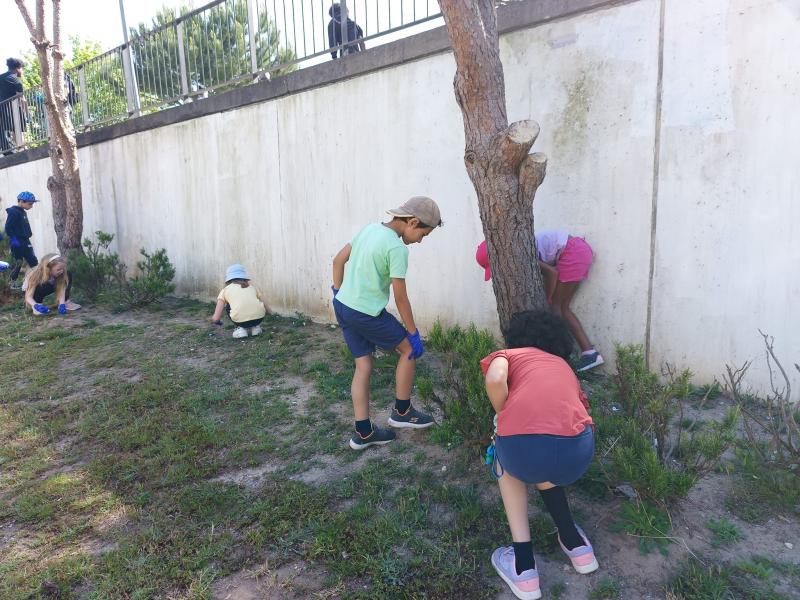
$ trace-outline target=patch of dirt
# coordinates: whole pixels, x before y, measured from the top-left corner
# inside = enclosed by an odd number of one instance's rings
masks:
[[[310,399],[317,395],[316,384],[301,377],[290,375],[279,380],[268,381],[264,383],[255,384],[245,388],[244,392],[255,396],[275,392],[281,392],[283,397],[285,398],[294,410],[301,414],[307,414],[308,411],[307,406]]]
[[[302,561],[298,561],[278,568],[269,568],[268,563],[261,568],[244,570],[224,578],[214,583],[211,590],[213,600],[301,600],[342,598],[343,588],[325,588],[324,583],[327,574],[317,565],[311,565]]]
[[[227,471],[210,480],[213,482],[226,483],[231,483],[253,489],[260,486],[265,476],[278,470],[283,465],[273,462],[269,462],[256,467]]]
[[[342,478],[360,469],[369,458],[376,455],[369,451],[371,448],[361,452],[360,456],[351,462],[344,462],[339,457],[332,455],[326,455],[315,457],[315,462],[320,462],[323,466],[315,466],[304,472],[290,477],[292,479],[311,485],[323,485]],[[383,448],[376,448],[375,451],[378,452]]]

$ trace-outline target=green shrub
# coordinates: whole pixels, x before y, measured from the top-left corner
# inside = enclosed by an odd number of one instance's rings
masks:
[[[143,306],[155,302],[174,291],[175,287],[172,283],[175,274],[175,270],[168,257],[165,249],[159,249],[151,255],[142,248],[139,253],[144,258],[136,263],[140,274],[126,280],[118,280],[117,298],[119,303],[122,307],[129,308]]]
[[[702,428],[693,426],[684,416],[684,405],[691,393],[691,372],[686,370],[679,373],[668,367],[664,373],[664,383],[646,367],[642,346],[617,346],[617,370],[612,379],[610,404],[620,407],[617,411],[599,405],[592,415],[597,425],[599,457],[611,487],[627,484],[633,487],[641,497],[661,504],[685,497],[698,479],[715,468],[721,456],[734,442],[739,413],[737,408],[730,409],[722,421],[708,424]],[[684,430],[689,424],[691,431]]]
[[[163,248],[151,254],[144,249],[139,250],[143,259],[137,262],[138,274],[131,278],[127,277],[127,267],[121,260],[117,253],[110,252],[109,248],[115,235],[100,231],[95,231],[95,240],[86,237],[83,242],[85,253],[73,255],[70,260],[70,267],[76,287],[89,299],[108,299],[116,308],[124,309],[142,306],[155,302],[173,291],[175,286],[171,283],[176,272]]]
[[[666,555],[668,546],[672,541],[668,534],[671,529],[671,521],[667,512],[649,501],[645,500],[626,503],[622,505],[618,515],[619,520],[611,525],[610,529],[614,531],[623,532],[635,537],[640,553],[647,554],[653,550],[657,550]]]
[[[70,257],[69,262],[74,286],[88,299],[93,300],[108,290],[117,280],[120,269],[125,269],[117,253],[110,252],[109,247],[115,235],[98,230],[95,234],[96,240],[86,237],[83,241],[84,253],[75,252]]]
[[[610,578],[606,577],[598,581],[589,592],[588,597],[591,600],[613,600],[621,597],[622,589],[620,583]]]
[[[445,327],[437,320],[428,336],[427,341],[430,347],[443,353],[445,357],[445,365],[444,376],[449,389],[445,398],[442,402],[442,408],[446,419],[445,424],[453,430],[461,440],[471,447],[483,448],[492,434],[494,410],[485,392],[485,385],[479,361],[498,348],[497,341],[490,332],[478,330],[473,324],[465,329],[457,326]]]
[[[717,546],[732,544],[742,539],[742,533],[734,523],[725,517],[717,519],[710,519],[706,524],[713,535],[712,545]]]

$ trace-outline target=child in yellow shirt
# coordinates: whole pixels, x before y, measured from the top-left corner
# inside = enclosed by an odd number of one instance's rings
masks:
[[[270,308],[262,297],[261,293],[255,286],[250,284],[250,279],[244,267],[238,263],[227,267],[224,287],[219,294],[215,311],[211,319],[214,324],[222,325],[221,317],[224,309],[236,327],[232,334],[232,338],[244,338],[262,333],[261,323],[267,314],[273,314]]]

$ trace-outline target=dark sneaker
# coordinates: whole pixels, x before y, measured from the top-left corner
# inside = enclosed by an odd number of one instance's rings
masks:
[[[576,370],[578,372],[584,372],[600,365],[604,364],[604,359],[596,350],[590,354],[586,355],[581,355]]]
[[[402,414],[398,412],[396,408],[392,409],[388,422],[389,425],[396,428],[415,428],[417,429],[426,428],[434,424],[432,417],[418,411],[412,405],[406,412]]]
[[[396,434],[392,431],[388,429],[378,427],[373,424],[373,429],[369,436],[363,437],[356,431],[353,435],[349,443],[350,447],[355,450],[362,450],[370,446],[377,445],[384,445],[391,442],[396,438]]]

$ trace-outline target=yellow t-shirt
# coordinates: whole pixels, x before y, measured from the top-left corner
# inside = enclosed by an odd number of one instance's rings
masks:
[[[251,284],[246,288],[241,287],[238,283],[231,283],[221,290],[218,299],[230,305],[230,319],[236,323],[241,323],[262,318],[267,314],[259,291],[255,286]]]

